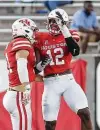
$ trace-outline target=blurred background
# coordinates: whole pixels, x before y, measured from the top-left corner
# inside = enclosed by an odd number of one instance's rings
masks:
[[[33,19],[36,23],[40,30],[41,31],[47,31],[46,28],[46,24],[45,24],[48,13],[53,9],[58,7],[64,9],[68,14],[71,21],[73,18],[74,13],[78,10],[82,9],[83,7],[83,1],[81,0],[68,0],[62,1],[66,3],[64,3],[59,5],[54,3],[55,1],[47,1],[49,2],[41,0],[0,0],[0,92],[1,92],[8,87],[7,73],[5,59],[4,54],[4,50],[7,44],[8,44],[12,37],[11,32],[11,26],[14,21],[19,18],[23,17],[27,17]],[[89,105],[91,112],[92,119],[93,123],[94,130],[100,130],[100,84],[100,56],[99,52],[100,46],[99,40],[95,42],[89,42],[88,45],[87,51],[83,54],[81,53],[77,58],[76,56],[74,60],[82,59],[83,60],[86,62],[86,83],[85,87],[87,98],[88,96]],[[100,27],[100,0],[94,0],[93,3],[94,9],[98,23],[98,27]],[[9,130],[7,129],[1,128],[1,123],[0,125],[0,130]],[[0,120],[2,120],[2,117],[0,116],[1,119]],[[49,3],[51,2],[53,2],[53,3]]]

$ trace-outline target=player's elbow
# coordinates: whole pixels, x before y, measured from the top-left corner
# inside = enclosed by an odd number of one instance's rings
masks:
[[[78,45],[77,48],[73,49],[72,54],[74,56],[76,56],[80,54],[80,49]]]

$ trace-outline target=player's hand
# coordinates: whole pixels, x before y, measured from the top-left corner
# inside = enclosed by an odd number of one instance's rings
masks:
[[[55,18],[57,25],[58,25],[60,30],[64,36],[64,38],[71,37],[71,35],[67,26],[67,23],[68,25],[69,21],[64,21],[64,19],[62,15],[61,15],[59,11],[57,11],[56,14],[56,20]]]
[[[35,67],[38,73],[42,72],[46,66],[50,64],[51,60],[51,58],[47,55],[43,57],[45,58],[41,59],[43,60],[39,62],[36,66],[37,67]]]
[[[68,28],[67,25],[67,24],[64,20],[62,14],[61,16],[60,12],[57,11],[56,14],[56,19],[55,20],[60,29],[60,30],[64,32],[66,30],[63,28]]]
[[[61,26],[66,25],[66,23],[63,18],[59,11],[56,12],[57,17],[56,15],[57,19],[56,20],[57,24],[59,24]]]
[[[49,56],[47,54],[43,59],[41,63],[41,66],[44,68],[48,65],[50,64],[51,60]]]

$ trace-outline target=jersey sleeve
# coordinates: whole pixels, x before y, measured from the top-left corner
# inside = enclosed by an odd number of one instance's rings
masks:
[[[32,47],[31,43],[27,40],[22,40],[18,41],[15,41],[12,46],[12,51],[26,50],[30,51],[32,48]]]
[[[78,43],[80,39],[80,37],[77,31],[75,30],[70,30],[70,32],[74,40],[76,40]]]

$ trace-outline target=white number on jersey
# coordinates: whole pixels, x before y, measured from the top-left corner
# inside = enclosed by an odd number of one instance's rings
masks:
[[[65,63],[63,59],[61,59],[64,55],[63,49],[61,48],[58,48],[54,49],[54,57],[55,55],[54,59],[55,57],[55,61],[54,63],[53,57],[50,49],[49,51],[48,49],[47,53],[51,59],[50,65],[61,65]],[[60,54],[55,54],[58,52],[60,52]]]

